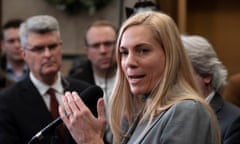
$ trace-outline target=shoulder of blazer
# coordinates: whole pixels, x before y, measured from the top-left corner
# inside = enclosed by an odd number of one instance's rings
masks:
[[[29,80],[27,78],[25,79],[15,83],[10,86],[6,88],[1,91],[1,94],[15,93],[18,91],[16,90],[24,89],[30,86],[31,85]]]
[[[25,100],[30,100],[30,101],[34,100],[41,99],[40,95],[36,88],[28,78],[23,79],[25,80],[20,81],[5,89],[1,91],[0,96],[0,105],[5,103],[6,104],[10,107],[11,104],[13,108],[17,108],[15,107],[20,103],[22,103],[19,101],[25,102]],[[33,95],[39,95],[39,97],[33,97]]]

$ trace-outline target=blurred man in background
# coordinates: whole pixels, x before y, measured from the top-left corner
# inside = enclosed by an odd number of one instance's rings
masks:
[[[3,56],[1,60],[1,67],[6,74],[9,79],[15,82],[16,82],[23,79],[27,74],[28,73],[28,69],[26,64],[22,56],[22,48],[20,44],[19,31],[20,23],[21,25],[22,21],[21,19],[11,19],[4,24],[2,28],[2,42]]]
[[[70,77],[76,78],[101,87],[104,92],[104,100],[107,113],[108,115],[109,107],[109,102],[111,94],[115,80],[116,68],[116,61],[114,52],[115,48],[115,43],[117,35],[117,31],[113,24],[108,21],[103,20],[99,20],[91,24],[88,28],[85,35],[85,47],[87,58],[86,60],[81,59],[84,63],[70,71]],[[110,128],[107,128],[105,136],[105,143],[111,143],[111,137]]]

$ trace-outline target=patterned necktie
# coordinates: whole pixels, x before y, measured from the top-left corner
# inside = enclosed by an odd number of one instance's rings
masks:
[[[58,108],[59,105],[57,99],[56,100],[55,90],[53,88],[49,88],[47,92],[50,96],[50,108],[51,114],[54,120],[55,119],[59,117]],[[56,128],[59,130],[61,137],[62,139],[64,136],[64,128],[63,124],[61,124]]]

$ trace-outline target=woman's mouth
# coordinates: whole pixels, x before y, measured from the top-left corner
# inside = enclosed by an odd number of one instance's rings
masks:
[[[145,76],[146,75],[129,75],[128,77],[129,83],[134,84],[136,84],[140,82]]]

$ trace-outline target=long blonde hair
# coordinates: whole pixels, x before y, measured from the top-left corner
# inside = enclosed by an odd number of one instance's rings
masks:
[[[199,96],[197,87],[194,80],[192,73],[192,68],[184,52],[179,33],[177,28],[174,22],[170,17],[165,14],[151,11],[152,12],[145,12],[139,13],[129,18],[122,26],[120,30],[118,39],[116,47],[116,53],[118,66],[117,77],[115,85],[113,91],[111,104],[110,109],[110,123],[114,137],[114,142],[119,143],[124,134],[121,129],[121,120],[125,117],[128,121],[129,126],[133,123],[133,119],[141,108],[145,110],[140,120],[140,123],[146,120],[152,121],[154,117],[155,117],[165,110],[170,107],[177,102],[186,99],[192,99],[200,102],[204,104],[210,111],[213,116],[211,109],[203,99]],[[119,49],[123,33],[130,27],[137,25],[142,25],[146,26],[152,30],[153,36],[159,43],[162,47],[165,53],[166,61],[165,68],[161,79],[152,92],[150,97],[147,101],[147,106],[143,103],[140,96],[133,96],[131,93],[128,82],[125,76],[121,67],[121,57],[119,51]]]

